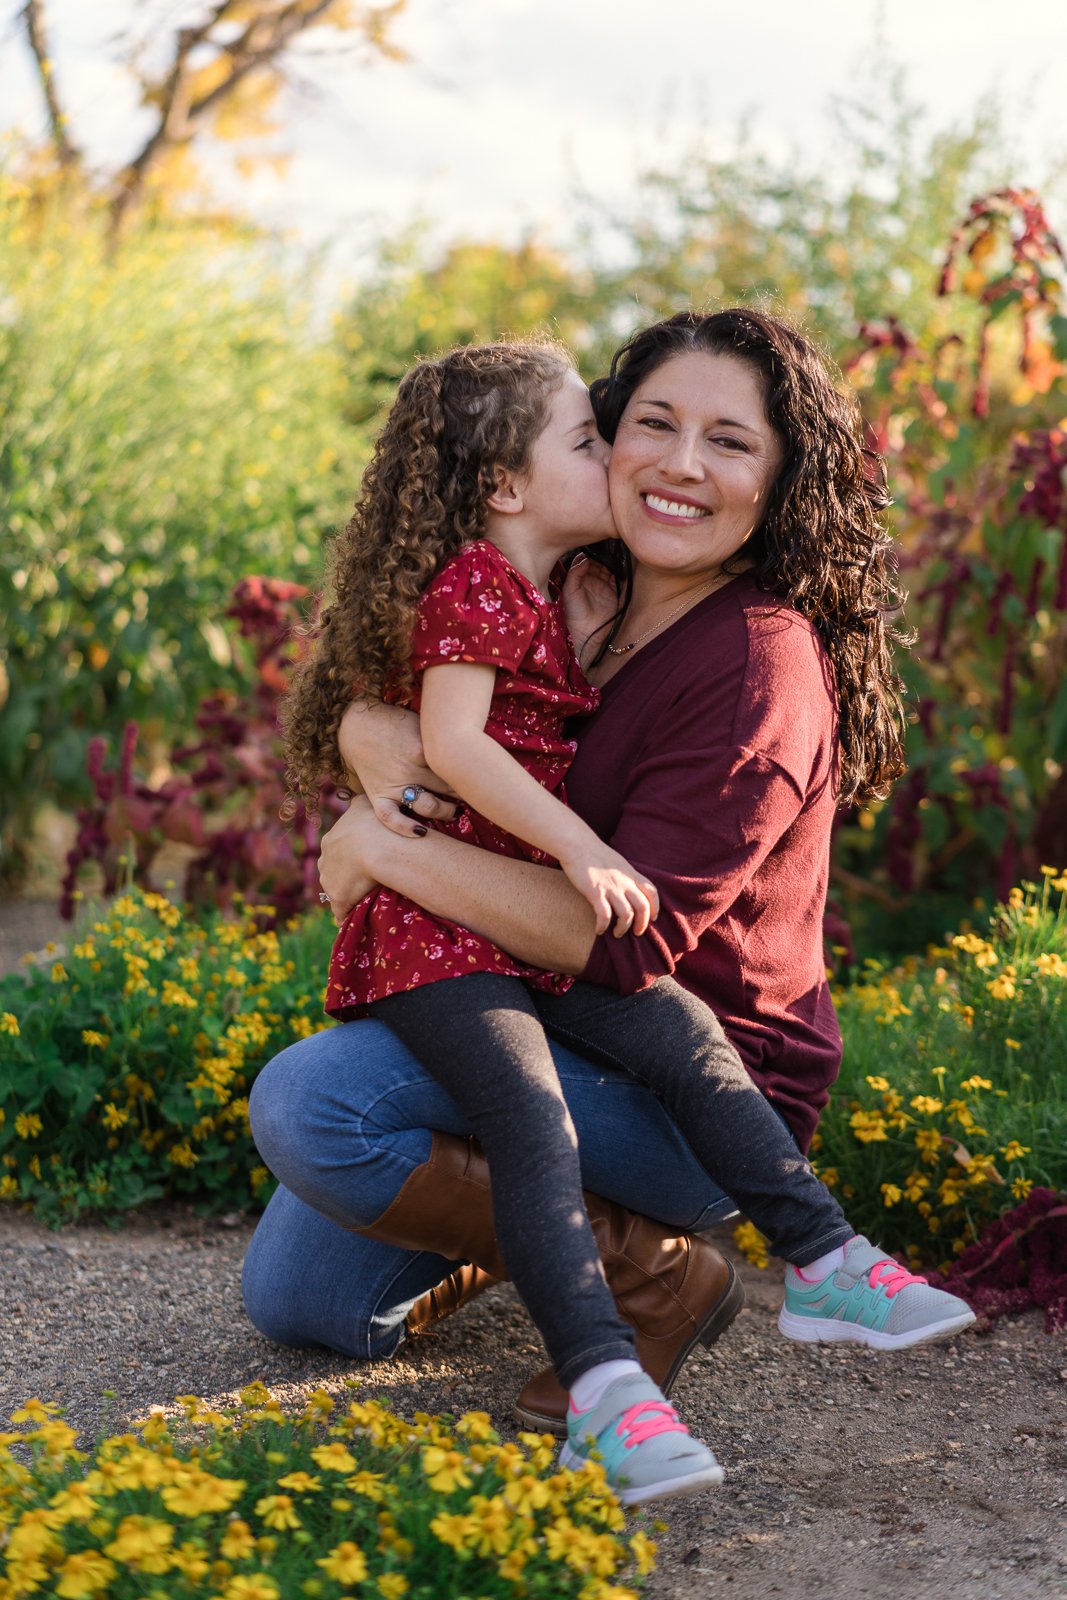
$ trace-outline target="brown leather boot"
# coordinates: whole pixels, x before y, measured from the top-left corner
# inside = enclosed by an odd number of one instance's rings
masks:
[[[637,1358],[666,1393],[695,1343],[713,1344],[744,1305],[744,1290],[731,1265],[706,1241],[674,1230],[587,1191],[584,1197],[607,1278],[621,1315],[637,1332]],[[410,1250],[432,1250],[453,1260],[470,1262],[488,1281],[509,1279],[494,1232],[488,1165],[476,1142],[434,1131],[429,1159],[411,1172],[389,1209],[369,1227],[355,1231]],[[524,1428],[565,1434],[566,1395],[550,1368],[527,1384],[516,1401],[515,1415]],[[472,1295],[459,1295],[446,1279],[438,1304],[455,1309]],[[474,1279],[473,1295],[489,1284]]]
[[[410,1173],[391,1205],[373,1224],[356,1232],[413,1251],[430,1250],[448,1258],[471,1263],[494,1280],[510,1277],[497,1244],[493,1221],[488,1164],[473,1138],[464,1139],[434,1131],[429,1159]]]
[[[689,1234],[676,1235],[659,1223],[587,1192],[585,1198],[608,1281],[621,1316],[636,1330],[636,1359],[667,1395],[686,1358],[698,1342],[707,1347],[715,1342],[744,1307],[744,1289],[731,1264],[706,1240]],[[530,1380],[518,1396],[512,1411],[523,1428],[565,1437],[567,1397],[551,1366]]]
[[[434,1288],[419,1298],[410,1309],[405,1320],[406,1331],[410,1337],[427,1334],[434,1324],[449,1316],[480,1294],[497,1280],[480,1268],[469,1264],[461,1266]]]

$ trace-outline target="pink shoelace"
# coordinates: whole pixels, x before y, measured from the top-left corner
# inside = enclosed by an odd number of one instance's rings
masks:
[[[625,1449],[631,1449],[658,1435],[673,1432],[687,1433],[688,1431],[668,1402],[638,1402],[626,1410],[616,1425],[616,1433],[623,1438]]]
[[[926,1285],[928,1281],[925,1277],[914,1274],[894,1260],[888,1258],[877,1263],[869,1272],[868,1279],[869,1286],[873,1289],[883,1288],[888,1299],[892,1298],[905,1287],[914,1283]]]

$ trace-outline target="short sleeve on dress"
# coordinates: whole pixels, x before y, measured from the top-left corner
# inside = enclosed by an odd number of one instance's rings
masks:
[[[491,665],[512,673],[521,665],[542,622],[540,611],[545,606],[533,585],[516,572],[491,543],[479,541],[464,548],[441,569],[420,600],[413,636],[412,669],[418,673],[433,665],[448,662],[471,662]]]

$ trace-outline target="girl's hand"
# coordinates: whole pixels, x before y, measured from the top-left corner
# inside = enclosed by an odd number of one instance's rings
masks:
[[[628,933],[643,934],[659,912],[659,897],[655,886],[620,855],[605,845],[593,855],[585,854],[559,863],[568,879],[590,904],[595,912],[597,936],[605,933],[614,922],[614,936],[619,939]]]
[[[338,743],[343,762],[356,776],[380,823],[406,838],[425,830],[425,822],[453,818],[457,808],[438,792],[448,788],[425,764],[417,715],[403,708],[376,702],[355,701],[344,714],[338,732]],[[408,790],[415,796],[409,803],[403,798]]]
[[[604,635],[597,632],[613,618],[619,609],[620,602],[615,580],[607,568],[583,555],[578,555],[571,564],[563,586],[562,595],[566,620],[576,653],[581,661],[586,646],[595,634],[594,647]]]
[[[369,800],[357,795],[320,841],[319,876],[324,893],[329,897],[330,909],[337,923],[341,923],[355,904],[379,885],[373,871],[377,850],[380,846],[381,827]]]

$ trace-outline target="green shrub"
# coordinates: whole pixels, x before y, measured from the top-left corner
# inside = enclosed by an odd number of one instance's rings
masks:
[[[233,234],[162,225],[135,233],[113,259],[93,218],[38,215],[30,198],[0,174],[0,527],[0,842],[16,853],[33,807],[43,792],[64,804],[85,794],[85,747],[95,733],[118,735],[127,719],[138,718],[148,746],[192,731],[194,709],[207,692],[227,686],[233,663],[232,641],[218,623],[235,580],[251,572],[318,583],[322,537],[343,520],[356,490],[360,460],[355,435],[344,425],[340,364],[262,248]]]
[[[484,1413],[399,1420],[383,1403],[354,1401],[338,1416],[329,1394],[316,1390],[299,1416],[287,1416],[258,1382],[243,1390],[240,1410],[215,1411],[193,1396],[180,1397],[186,1420],[175,1425],[156,1412],[137,1431],[102,1440],[88,1458],[75,1448],[76,1435],[51,1406],[33,1399],[13,1414],[20,1431],[0,1436],[0,1522],[6,1523],[0,1596],[49,1592],[60,1600],[186,1597],[190,1600],[334,1600],[355,1591],[382,1600],[510,1600],[521,1595],[553,1600],[636,1600],[636,1590],[613,1581],[621,1574],[652,1570],[655,1547],[642,1531],[624,1537],[625,1518],[598,1465],[554,1472],[555,1441],[529,1433],[502,1445]],[[10,1448],[14,1444],[33,1452],[29,1469]]]
[[[259,1068],[284,1046],[327,1025],[320,1006],[334,926],[322,913],[277,935],[263,926],[272,908],[249,908],[235,921],[210,912],[193,922],[163,896],[137,891],[120,897],[67,954],[0,983],[0,1198],[27,1205],[50,1223],[90,1210],[111,1215],[162,1197],[194,1196],[212,1211],[247,1207],[268,1192],[269,1180],[248,1134],[247,1093]]]
[[[964,1249],[990,1220],[1038,1185],[1067,1191],[1067,1089],[1062,1078],[1067,1039],[1067,875],[1046,870],[1043,883],[1016,889],[991,919],[985,935],[966,930],[925,958],[891,970],[869,961],[862,979],[837,995],[845,1049],[842,1073],[816,1135],[817,1171],[837,1192],[857,1229],[926,1266]]]

